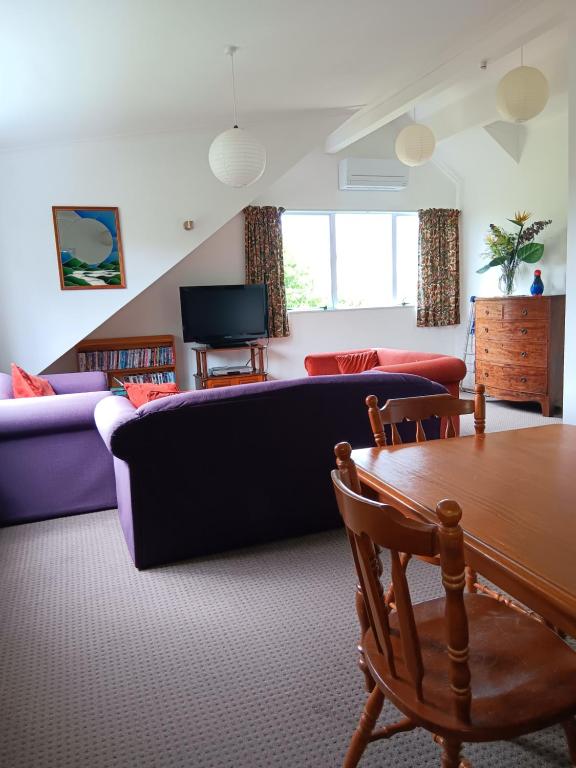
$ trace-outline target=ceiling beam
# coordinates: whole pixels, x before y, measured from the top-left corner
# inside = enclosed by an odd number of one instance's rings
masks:
[[[469,72],[477,68],[481,59],[498,59],[516,50],[528,42],[565,22],[570,12],[570,0],[549,0],[545,3],[529,0],[518,4],[523,8],[516,7],[492,20],[489,30],[485,29],[480,37],[477,32],[459,39],[458,44],[446,53],[443,63],[397,90],[387,94],[377,101],[361,109],[328,136],[325,146],[326,153],[336,153],[391,122],[410,110],[422,99],[439,93],[460,79],[463,72]]]
[[[432,114],[428,115],[425,120],[426,125],[432,130],[437,141],[441,141],[470,128],[485,125],[500,119],[494,95],[494,85],[492,82],[489,86],[478,89]]]

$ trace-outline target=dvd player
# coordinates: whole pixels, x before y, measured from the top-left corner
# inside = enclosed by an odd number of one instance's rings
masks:
[[[253,373],[253,368],[249,365],[244,366],[224,366],[214,367],[209,369],[209,375],[213,376],[238,375],[250,373]]]

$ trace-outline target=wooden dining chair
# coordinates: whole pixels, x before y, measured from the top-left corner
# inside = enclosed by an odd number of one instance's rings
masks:
[[[402,439],[397,425],[406,422],[412,422],[416,424],[415,438],[416,442],[427,441],[423,423],[427,419],[436,418],[441,420],[441,437],[453,437],[457,435],[456,418],[466,414],[474,414],[474,426],[476,435],[483,435],[485,430],[485,386],[478,383],[475,387],[475,400],[463,400],[449,394],[445,394],[389,399],[383,407],[379,407],[378,398],[374,395],[369,395],[366,399],[369,417],[376,445],[381,448],[388,445],[386,425],[390,431],[392,445],[402,444]]]
[[[485,385],[476,383],[474,400],[462,400],[447,393],[436,395],[389,399],[381,409],[376,396],[371,395],[366,398],[369,417],[376,445],[380,447],[388,446],[385,426],[389,426],[391,445],[398,445],[403,443],[398,426],[405,423],[415,424],[415,442],[423,442],[427,440],[423,422],[433,418],[440,420],[440,438],[454,438],[458,431],[456,421],[461,415],[474,414],[474,427],[476,435],[485,435]],[[482,588],[477,579],[477,574],[471,569],[467,567],[467,586],[470,591]],[[438,558],[435,564],[439,564]]]
[[[576,766],[576,655],[560,637],[541,623],[487,596],[464,592],[464,553],[460,506],[453,500],[442,500],[437,506],[438,525],[408,519],[397,508],[362,497],[349,487],[356,473],[349,443],[340,443],[335,448],[338,468],[331,475],[339,509],[345,525],[366,603],[369,624],[363,639],[365,660],[374,684],[346,754],[343,768],[355,768],[369,743],[419,726],[428,730],[442,747],[442,768],[457,768],[470,765],[461,756],[462,743],[512,739],[558,723],[564,728],[572,764]],[[440,558],[444,597],[417,603],[412,602],[407,573],[401,561],[401,553]],[[396,606],[387,605],[380,579],[382,565],[376,552],[388,549]],[[379,728],[375,726],[387,697],[404,716],[399,722]]]

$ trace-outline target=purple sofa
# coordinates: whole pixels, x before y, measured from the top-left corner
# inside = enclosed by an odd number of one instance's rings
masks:
[[[56,394],[52,396],[13,399],[11,376],[0,373],[0,522],[2,526],[116,507],[115,483],[112,459],[101,439],[94,421],[94,408],[99,401],[110,396],[105,374],[98,372],[58,374],[44,376],[51,384]]]
[[[97,427],[114,456],[120,522],[131,556],[139,569],[233,548],[324,530],[341,524],[330,483],[330,471],[334,465],[333,447],[338,441],[347,440],[356,448],[374,445],[365,402],[366,395],[376,394],[383,403],[387,398],[445,393],[443,386],[415,375],[372,373],[346,376],[327,376],[244,385],[184,393],[148,403],[136,409],[125,398],[111,397],[98,403],[95,413]],[[438,437],[438,424],[430,426],[429,437]]]

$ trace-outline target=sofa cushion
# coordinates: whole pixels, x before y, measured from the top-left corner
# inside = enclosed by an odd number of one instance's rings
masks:
[[[101,371],[86,371],[84,372],[74,372],[42,375],[42,378],[47,380],[51,385],[56,395],[70,394],[100,391],[109,391],[106,373]]]
[[[338,367],[340,373],[345,374],[361,373],[371,369],[379,364],[378,353],[374,350],[335,355]]]
[[[152,389],[147,392],[146,402],[151,402],[158,399],[180,393],[180,389],[172,390],[173,389],[168,390],[157,388],[156,389]]]
[[[14,363],[11,364],[12,382],[12,386],[14,397],[20,398],[46,396],[55,394],[54,390],[48,381],[40,377],[36,376],[30,374]]]
[[[176,383],[138,383],[124,382],[124,386],[129,400],[137,408],[155,398],[149,398],[149,393],[154,392],[160,392],[168,394],[176,394],[179,392]]]

